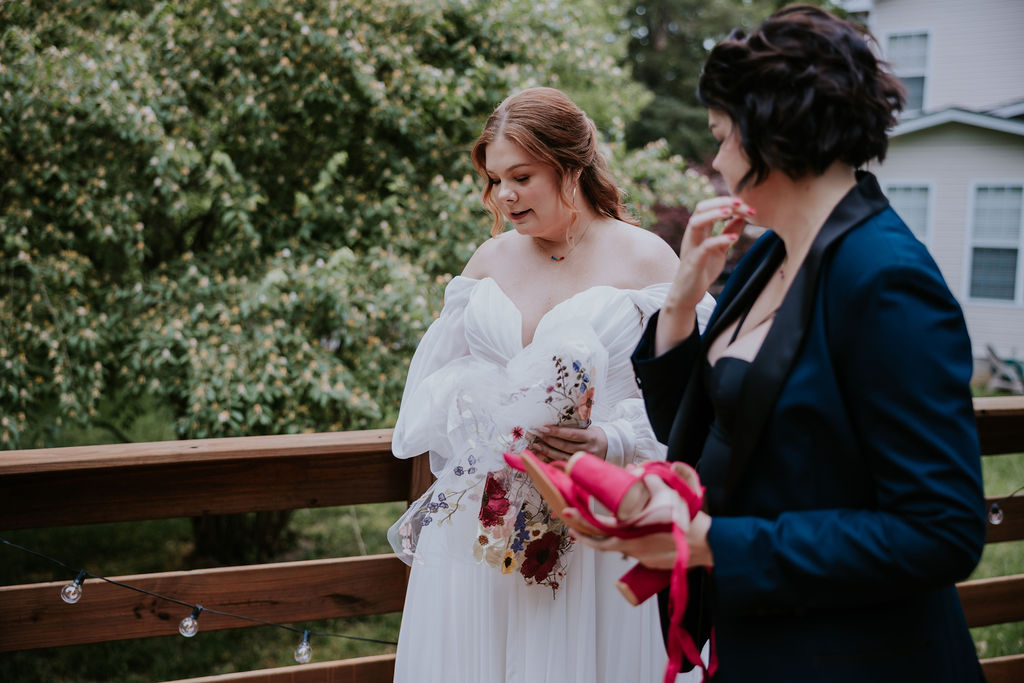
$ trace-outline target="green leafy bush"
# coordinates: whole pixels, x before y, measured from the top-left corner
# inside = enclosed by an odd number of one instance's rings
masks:
[[[544,83],[565,88],[594,115],[636,214],[649,224],[654,201],[689,204],[710,190],[661,147],[626,153],[622,140],[626,123],[648,99],[618,66],[624,42],[609,32],[617,13],[601,3],[375,0],[281,3],[247,0],[89,3],[29,0],[4,4],[0,63],[0,310],[6,325],[0,351],[0,444],[7,448],[53,445],[70,423],[88,428],[103,410],[129,422],[142,395],[171,411],[179,438],[366,428],[393,421],[411,351],[439,305],[443,286],[486,237],[489,228],[467,153],[486,116],[501,99],[520,87]]]

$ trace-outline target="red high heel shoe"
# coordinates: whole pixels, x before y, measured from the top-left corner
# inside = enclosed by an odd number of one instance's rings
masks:
[[[541,462],[531,451],[525,450],[519,456],[505,452],[504,457],[510,467],[527,473],[555,516],[560,516],[565,507],[573,507],[584,521],[602,534],[623,538],[633,538],[654,533],[671,532],[677,547],[675,565],[671,571],[654,569],[637,564],[619,579],[616,587],[631,604],[638,605],[665,588],[669,588],[670,630],[668,636],[669,659],[664,681],[670,683],[680,669],[684,658],[702,670],[706,676],[716,668],[713,655],[710,669],[704,665],[692,636],[683,629],[682,620],[688,598],[686,576],[689,550],[685,534],[690,522],[702,507],[704,490],[694,469],[683,463],[650,462],[620,468],[581,450],[566,461]],[[647,477],[656,477],[668,485],[656,487],[657,493],[653,498],[646,482]],[[579,533],[592,536],[592,529],[572,527]],[[678,498],[685,503],[686,513],[681,515]],[[603,506],[610,514],[599,511],[596,504]]]
[[[703,490],[696,471],[684,463],[647,462],[641,465],[631,465],[624,468],[612,465],[589,453],[579,451],[566,462],[561,461],[543,462],[527,449],[519,455],[508,453],[503,454],[507,464],[514,469],[527,472],[537,489],[548,504],[553,516],[558,517],[565,507],[574,507],[586,522],[607,536],[631,538],[662,532],[670,532],[674,524],[686,528],[703,504]],[[651,476],[659,478],[671,487],[652,499],[645,479]],[[688,516],[680,518],[673,493],[686,503]],[[595,503],[606,509],[608,513],[597,509]]]
[[[553,517],[559,517],[563,508],[570,507],[584,511],[584,516],[588,523],[607,535],[631,537],[653,533],[655,529],[634,529],[614,518],[594,512],[589,501],[581,497],[571,474],[573,466],[577,464],[576,474],[584,480],[598,482],[600,478],[591,463],[600,459],[580,451],[566,463],[559,461],[544,463],[527,450],[519,456],[505,452],[505,460],[511,467],[528,473],[538,491],[547,503]],[[611,477],[605,478],[605,484],[593,498],[610,510],[628,510],[631,517],[635,517],[651,497],[641,479],[620,468],[614,468]],[[670,585],[671,571],[652,569],[638,563],[619,579],[616,585],[621,594],[635,607]],[[660,524],[657,530],[670,531],[669,525]],[[576,528],[586,534],[589,530]]]

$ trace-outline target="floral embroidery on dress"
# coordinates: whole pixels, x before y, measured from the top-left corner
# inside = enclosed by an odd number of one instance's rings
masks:
[[[398,528],[402,554],[413,561],[420,561],[415,551],[420,533],[425,527],[445,525],[470,502],[480,501],[477,510],[477,535],[471,540],[473,558],[506,574],[518,572],[527,584],[545,585],[556,592],[564,578],[567,555],[574,545],[567,527],[552,516],[549,508],[525,474],[506,467],[500,457],[502,452],[520,452],[540,438],[521,424],[501,431],[494,416],[480,414],[469,396],[459,396],[456,401],[456,411],[474,433],[470,442],[496,456],[494,462],[503,464],[490,471],[480,470],[480,459],[471,453],[450,468],[460,485],[446,487],[443,491],[433,487],[408,510]],[[542,423],[578,427],[589,427],[596,389],[592,380],[595,371],[580,360],[566,361],[557,354],[550,357],[556,372],[548,385],[541,384],[543,403],[552,413]],[[538,400],[534,388],[527,387],[511,393],[507,402]]]
[[[595,389],[591,384],[591,375],[579,360],[572,360],[570,373],[569,368],[558,355],[552,357],[556,370],[555,382],[547,387],[546,391],[549,395],[544,401],[556,409],[555,424],[582,427],[589,427]]]
[[[550,510],[530,481],[523,473],[506,468],[489,474],[479,514],[479,532],[474,549],[474,556],[477,561],[499,569],[507,574],[518,570],[526,584],[546,585],[556,591],[565,575],[566,553],[571,549],[573,542],[565,525],[551,517]]]

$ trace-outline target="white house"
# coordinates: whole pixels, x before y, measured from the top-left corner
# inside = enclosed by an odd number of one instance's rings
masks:
[[[895,208],[932,253],[964,310],[976,357],[983,360],[989,345],[1002,357],[1024,359],[1024,0],[849,0],[843,5],[869,27],[891,67],[908,88],[908,107],[892,135],[887,160],[872,167]]]

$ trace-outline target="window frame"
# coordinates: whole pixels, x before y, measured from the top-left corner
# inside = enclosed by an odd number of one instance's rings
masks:
[[[907,108],[900,114],[904,117],[909,115],[914,116],[923,114],[927,109],[929,91],[930,75],[932,71],[932,55],[934,42],[933,38],[934,32],[931,28],[907,28],[903,29],[890,31],[885,34],[883,52],[893,74],[902,81],[904,78],[919,77],[923,79],[921,103],[920,108]],[[921,35],[925,36],[926,40],[924,64],[920,73],[915,70],[900,70],[890,63],[890,40],[894,37]]]
[[[992,179],[975,179],[969,184],[965,220],[965,245],[962,286],[962,301],[999,307],[1017,308],[1024,304],[1024,178],[994,178]],[[975,232],[975,219],[978,189],[1003,187],[1021,189],[1021,202],[1020,223],[1016,242],[1017,258],[1014,287],[1012,299],[999,299],[971,296],[971,280],[974,269],[973,252],[974,248],[1012,248],[1008,243],[998,243],[994,240],[985,240],[977,241],[974,236]]]
[[[933,180],[897,179],[886,178],[882,189],[891,202],[891,188],[902,188],[925,189],[927,193],[925,233],[923,237],[914,234],[925,246],[931,252],[935,232],[934,228],[935,218],[935,184]],[[904,216],[900,215],[901,220],[905,220]]]

